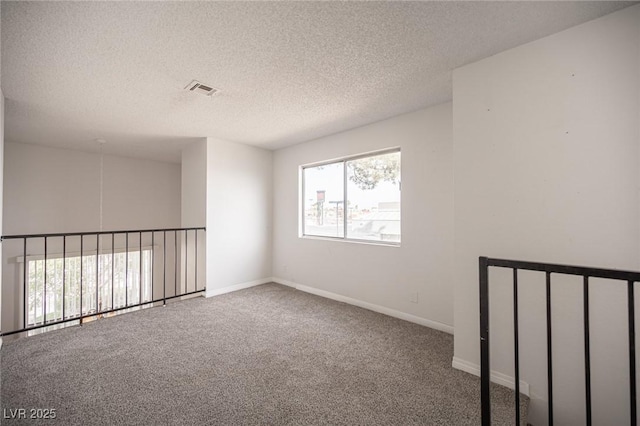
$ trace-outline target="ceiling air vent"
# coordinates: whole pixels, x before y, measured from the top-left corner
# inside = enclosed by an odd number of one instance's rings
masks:
[[[212,96],[220,91],[219,90],[210,86],[203,84],[195,80],[194,80],[186,86],[185,89],[186,90],[201,94],[207,96]]]

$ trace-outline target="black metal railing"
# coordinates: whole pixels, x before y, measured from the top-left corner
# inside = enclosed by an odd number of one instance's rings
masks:
[[[551,294],[551,274],[573,275],[583,277],[583,321],[584,343],[586,424],[591,426],[591,376],[589,324],[589,278],[600,278],[620,281],[627,284],[628,335],[629,367],[630,425],[637,425],[636,398],[635,316],[634,297],[634,282],[640,282],[640,272],[529,262],[479,257],[480,308],[481,389],[482,426],[491,426],[489,326],[489,267],[510,268],[513,272],[513,298],[515,393],[515,424],[520,425],[520,391],[518,313],[518,270],[545,272],[546,281],[546,322],[547,368],[548,416],[548,425],[553,426],[553,388]]]
[[[122,311],[154,306],[176,298],[197,294],[205,291],[204,262],[197,263],[205,250],[198,251],[199,245],[203,248],[205,227],[177,228],[89,232],[10,235],[1,237],[5,259],[15,255],[15,279],[2,284],[13,286],[14,300],[20,300],[14,307],[14,326],[0,332],[0,337],[23,333],[74,322],[78,324]]]

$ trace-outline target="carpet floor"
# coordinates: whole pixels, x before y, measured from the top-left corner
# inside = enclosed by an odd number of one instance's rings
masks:
[[[322,425],[480,425],[479,378],[452,368],[453,335],[271,283],[208,299],[198,298],[169,304],[164,308],[149,309],[5,343],[0,352],[2,424],[127,425]],[[497,386],[492,388],[493,425],[513,425],[513,391]],[[55,409],[56,420],[9,419],[14,409],[27,408],[26,415],[42,413],[30,409]],[[527,402],[523,398],[522,411],[525,419]]]

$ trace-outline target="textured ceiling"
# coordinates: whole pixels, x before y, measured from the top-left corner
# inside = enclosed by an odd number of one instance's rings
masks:
[[[452,99],[451,69],[587,21],[633,4],[624,2],[189,2],[1,2],[1,83],[6,101],[5,140],[82,149],[98,149],[94,138],[107,138],[105,152],[179,162],[181,147],[195,138],[209,136],[274,149],[348,129]],[[193,78],[222,90],[213,99],[182,90]]]

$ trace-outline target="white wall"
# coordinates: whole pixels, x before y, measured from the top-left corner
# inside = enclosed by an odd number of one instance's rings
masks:
[[[207,161],[207,141],[205,137],[183,149],[181,157],[181,169],[182,173],[181,184],[181,222],[183,228],[196,227],[204,227],[206,223]],[[187,244],[182,246],[183,255],[186,259],[187,270],[185,275],[184,267],[185,262],[181,263],[183,269],[181,274],[183,290],[186,293],[201,289],[206,285],[206,234],[202,231],[197,231],[197,249],[195,231],[188,231]],[[185,247],[187,252],[185,257]]]
[[[63,232],[98,231],[100,227],[100,154],[7,142],[5,146],[4,169],[4,234],[58,233]],[[180,227],[181,191],[181,169],[179,164],[174,164],[105,155],[103,181],[103,230],[122,230],[171,228]],[[22,242],[18,240],[8,240],[3,243],[3,322],[8,330],[16,328],[21,304],[18,292],[14,291],[22,266],[15,261],[22,253]],[[167,242],[168,277],[173,280],[173,245]],[[36,241],[28,247],[28,254],[42,253],[42,241]],[[61,253],[61,241],[49,240],[49,253]],[[161,257],[157,257],[154,269],[155,277],[162,276]],[[156,297],[160,297],[162,290],[156,288],[161,282],[157,280],[153,290]],[[137,246],[139,238],[132,234],[130,241],[132,247]],[[85,250],[91,250],[95,240],[87,239]],[[143,238],[143,246],[151,244],[150,236],[145,234]],[[172,295],[174,286],[172,280],[168,285],[168,295]],[[124,237],[117,237],[116,246],[124,244]],[[100,242],[103,247],[110,245],[110,238]],[[162,243],[159,233],[155,239],[156,246]],[[79,241],[70,241],[68,248],[72,245]],[[155,250],[158,256],[162,250]]]
[[[479,364],[478,287],[478,256],[488,256],[638,270],[640,266],[639,140],[640,86],[640,6],[636,6],[457,69],[454,73],[454,115],[455,233],[455,359],[474,364]],[[591,298],[594,424],[628,424],[628,392],[624,287],[595,281]],[[581,280],[559,280],[554,288],[554,397],[556,420],[559,424],[582,424],[584,396]],[[542,417],[537,399],[546,400],[546,381],[543,276],[524,273],[520,306],[522,311],[521,344],[523,380],[531,384],[535,415]],[[509,273],[495,272],[491,276],[495,284],[492,299],[492,368],[512,376],[511,291],[507,285]]]
[[[272,152],[240,144],[209,138],[206,147],[207,169],[206,213],[207,243],[207,295],[211,296],[232,286],[238,287],[257,281],[267,281],[271,275],[272,215]]]
[[[181,219],[182,227],[200,227],[205,225],[206,221],[206,193],[207,159],[206,155],[207,151],[207,141],[205,137],[204,139],[192,143],[182,150],[181,177]]]
[[[8,142],[5,147],[5,210],[4,225],[6,234],[94,231],[100,228],[100,155],[92,153]],[[104,155],[103,230],[142,229],[180,226],[180,202],[181,176],[180,165],[168,163]]]
[[[276,151],[274,155],[274,222],[273,273],[278,279],[332,293],[398,312],[411,315],[434,327],[450,331],[453,324],[452,247],[453,234],[452,117],[452,104],[444,104],[331,136]],[[395,247],[327,240],[300,238],[298,232],[300,214],[299,205],[299,167],[305,164],[397,146],[401,146],[402,168],[402,242],[400,247]],[[411,302],[411,295],[418,292],[418,303]]]

